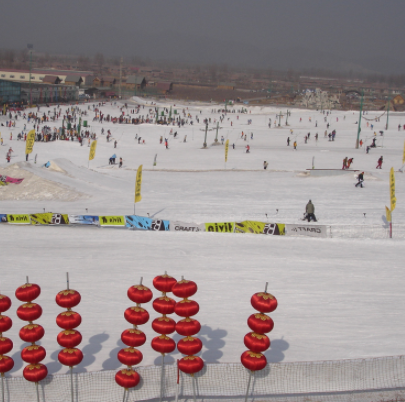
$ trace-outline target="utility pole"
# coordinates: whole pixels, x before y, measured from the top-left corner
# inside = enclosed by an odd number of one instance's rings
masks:
[[[390,100],[390,96],[388,97],[387,112],[387,117],[386,126],[386,130],[388,130],[389,116]]]
[[[288,118],[291,114],[291,111],[287,110],[286,115],[286,121],[285,125],[288,126]]]
[[[29,83],[30,101],[30,105],[32,105],[32,96],[31,79],[32,61],[32,54],[33,44],[28,44],[27,47],[29,50],[30,59],[29,60]]]
[[[205,136],[203,146],[203,148],[207,148],[207,134],[208,128],[208,124],[207,122],[205,129]]]
[[[359,147],[359,143],[361,128],[361,121],[363,105],[364,95],[364,89],[362,89],[362,95],[361,99],[359,115],[358,128],[357,134],[356,147],[354,148],[358,149]]]
[[[122,84],[122,69],[123,57],[121,57],[120,62],[120,76],[119,93],[119,97],[121,100],[122,96],[121,90]]]

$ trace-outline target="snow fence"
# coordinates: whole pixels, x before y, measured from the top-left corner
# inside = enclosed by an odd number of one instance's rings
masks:
[[[365,401],[402,400],[405,396],[405,356],[364,359],[306,362],[284,363],[269,363],[263,371],[254,372],[249,398],[257,402],[264,401],[286,402]],[[244,399],[250,372],[239,363],[233,364],[206,364],[203,370],[193,377],[180,372],[178,391],[178,401],[192,401],[194,393],[197,401],[235,401]],[[114,382],[116,370],[73,374],[74,392],[74,400],[84,402],[123,402],[123,389]],[[142,379],[136,388],[130,389],[124,401],[160,401],[161,366],[148,366],[136,368]],[[70,374],[50,376],[39,383],[40,402],[71,402],[71,390]],[[5,402],[36,401],[36,385],[21,378],[4,378]],[[175,364],[164,368],[164,382],[163,401],[175,401],[178,373]]]

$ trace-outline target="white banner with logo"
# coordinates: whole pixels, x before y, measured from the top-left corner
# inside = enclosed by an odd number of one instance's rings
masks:
[[[203,224],[200,225],[192,223],[188,223],[176,221],[170,221],[170,231],[183,232],[198,232],[205,231],[205,225]]]
[[[327,237],[327,225],[316,225],[296,224],[285,224],[285,236],[300,236],[321,237]]]

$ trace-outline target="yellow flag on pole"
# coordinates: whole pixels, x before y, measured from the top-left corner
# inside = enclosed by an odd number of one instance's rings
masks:
[[[386,211],[386,220],[389,222],[391,222],[391,210],[386,206],[385,205]]]
[[[227,162],[228,157],[229,143],[229,139],[227,139],[225,145],[225,162]]]
[[[35,130],[31,130],[27,135],[26,142],[26,147],[25,154],[29,154],[32,153],[35,140]]]
[[[94,140],[91,145],[90,147],[89,160],[93,160],[95,156],[96,152],[97,142],[97,140]]]
[[[391,212],[393,212],[396,206],[395,187],[395,181],[394,168],[392,167],[390,171],[390,195],[391,209],[390,207]]]
[[[142,175],[142,169],[143,165],[140,165],[137,171],[135,189],[135,203],[140,202],[142,199],[141,193]]]

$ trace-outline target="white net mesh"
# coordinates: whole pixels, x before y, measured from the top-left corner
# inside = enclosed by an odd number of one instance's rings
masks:
[[[252,378],[249,396],[257,402],[262,401],[304,402],[317,401],[375,401],[400,400],[405,397],[405,356],[366,359],[288,363],[271,363],[263,370],[255,373]],[[180,380],[178,389],[179,401],[192,401],[194,393],[197,401],[230,401],[244,399],[250,374],[241,364],[207,364],[202,371],[193,377],[180,372]],[[123,402],[124,389],[116,384],[114,378],[116,371],[102,371],[77,374],[73,374],[74,392],[74,400],[84,402]],[[160,400],[161,366],[149,366],[136,369],[142,378],[138,386],[128,391],[124,401],[156,401]],[[71,390],[70,375],[58,375],[49,377],[39,383],[40,401],[59,402],[71,402]],[[6,402],[36,401],[36,385],[21,378],[6,378],[4,381]],[[165,366],[163,401],[174,400],[176,394],[177,366]]]

